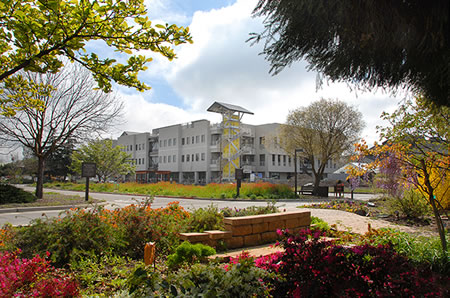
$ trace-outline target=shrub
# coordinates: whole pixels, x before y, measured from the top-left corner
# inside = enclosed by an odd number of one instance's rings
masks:
[[[224,230],[224,225],[223,221],[224,217],[222,213],[220,213],[217,206],[212,204],[205,208],[199,208],[192,211],[189,218],[187,222],[187,227],[186,225],[187,232],[203,232],[206,230]]]
[[[73,277],[68,274],[64,271],[56,269],[49,264],[49,261],[37,255],[30,259],[22,259],[18,258],[18,253],[0,252],[0,297],[71,297],[78,296],[78,286]]]
[[[444,289],[439,288],[434,275],[428,270],[414,268],[406,257],[399,255],[389,246],[372,246],[368,245],[356,246],[350,248],[336,245],[329,241],[321,239],[319,233],[313,234],[309,231],[302,231],[296,236],[289,234],[285,231],[279,231],[284,237],[281,242],[285,251],[278,260],[273,261],[269,264],[263,262],[263,266],[278,274],[278,278],[271,280],[274,287],[272,294],[277,297],[284,297],[289,296],[300,297],[306,296],[313,297],[324,296],[342,297],[369,296],[433,296],[440,295],[445,296]],[[276,263],[280,266],[272,266]]]
[[[329,227],[328,223],[321,219],[317,217],[313,216],[311,216],[311,225],[315,225],[319,231],[326,232],[330,230],[330,225]]]
[[[76,275],[80,285],[82,294],[86,296],[100,294],[104,296],[112,296],[115,292],[126,289],[126,281],[136,263],[130,259],[125,257],[122,257],[109,253],[98,255],[93,255],[79,258],[78,260],[72,263],[70,269]]]
[[[16,246],[21,249],[24,256],[29,257],[36,253],[42,254],[48,250],[51,254],[51,259],[57,267],[61,267],[82,255],[87,254],[99,254],[105,251],[113,249],[118,249],[124,246],[124,242],[121,234],[110,224],[104,221],[100,215],[103,210],[95,208],[91,210],[77,209],[64,212],[65,217],[60,217],[42,220],[38,219],[34,220],[29,227],[22,227],[18,229],[14,241]]]
[[[215,249],[209,246],[200,243],[194,244],[189,243],[188,241],[185,241],[177,247],[174,254],[169,255],[167,258],[167,264],[170,269],[174,269],[182,265],[187,263],[189,264],[193,264],[197,262],[205,261],[206,257],[216,254]]]
[[[18,188],[14,186],[6,184],[0,184],[0,204],[19,203],[29,203],[34,202],[38,199],[36,196],[20,188]]]
[[[431,208],[427,201],[423,196],[423,195],[417,192],[412,189],[410,189],[405,191],[401,197],[392,197],[390,200],[390,210],[393,215],[395,211],[399,211],[402,216],[409,218],[421,218],[427,215],[431,215]]]

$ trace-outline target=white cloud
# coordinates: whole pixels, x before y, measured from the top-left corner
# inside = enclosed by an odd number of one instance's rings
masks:
[[[383,124],[379,118],[383,110],[392,111],[399,100],[386,93],[380,92],[353,92],[344,84],[324,84],[323,88],[316,92],[316,73],[306,71],[307,62],[298,62],[283,70],[278,76],[271,76],[268,72],[271,65],[260,55],[262,44],[251,46],[247,41],[250,32],[259,32],[263,29],[261,19],[251,18],[251,13],[256,4],[255,0],[237,0],[233,5],[208,11],[196,11],[192,17],[192,22],[189,26],[195,43],[177,46],[178,59],[171,62],[158,58],[152,63],[143,78],[148,79],[151,86],[151,78],[164,77],[183,100],[186,110],[165,104],[151,104],[151,92],[144,93],[150,96],[144,99],[141,95],[127,96],[127,117],[129,121],[126,127],[130,130],[148,131],[153,128],[200,119],[208,119],[219,122],[219,116],[205,111],[214,101],[221,101],[240,105],[252,111],[256,115],[246,115],[243,120],[247,123],[256,124],[275,122],[284,122],[289,111],[324,97],[338,98],[358,107],[363,114],[367,125],[363,135],[370,143],[378,139],[375,126]],[[152,0],[149,8],[163,17],[169,13],[173,3],[160,0]]]

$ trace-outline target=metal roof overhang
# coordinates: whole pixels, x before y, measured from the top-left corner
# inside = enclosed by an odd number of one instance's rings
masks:
[[[225,112],[237,112],[249,114],[253,115],[254,113],[242,107],[235,105],[224,103],[218,102],[214,102],[206,111],[219,113],[221,114]]]

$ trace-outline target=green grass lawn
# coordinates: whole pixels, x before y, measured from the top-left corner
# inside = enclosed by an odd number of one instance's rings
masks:
[[[92,203],[99,203],[103,201],[101,200],[90,198],[88,202],[86,202],[84,196],[70,195],[65,195],[54,192],[48,192],[44,194],[43,199],[38,199],[37,201],[30,203],[20,203],[6,204],[0,205],[0,208],[30,207],[53,206],[76,205],[80,205]]]

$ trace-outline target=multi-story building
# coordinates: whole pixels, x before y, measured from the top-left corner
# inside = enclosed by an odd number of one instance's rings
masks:
[[[223,122],[214,125],[207,120],[199,120],[184,124],[179,124],[153,129],[151,133],[147,132],[141,133],[125,131],[117,140],[117,144],[122,146],[124,151],[130,154],[132,162],[136,165],[136,181],[141,182],[173,181],[180,183],[204,183],[228,181],[234,180],[234,168],[242,168],[246,179],[253,180],[264,180],[285,182],[294,175],[294,164],[293,157],[287,153],[278,145],[277,137],[280,124],[274,123],[258,125],[252,125],[241,123],[243,114],[253,114],[243,108],[238,106],[215,102],[207,111],[218,112],[223,115]],[[341,166],[329,161],[325,171],[325,175],[333,172]],[[301,171],[308,170],[312,166],[307,162],[298,160],[297,168]]]

